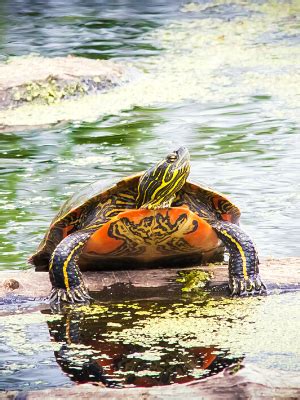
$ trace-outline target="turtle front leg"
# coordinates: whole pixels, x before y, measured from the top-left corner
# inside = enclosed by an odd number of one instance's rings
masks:
[[[59,307],[61,303],[88,303],[91,298],[85,285],[80,271],[77,264],[78,258],[84,246],[91,235],[92,231],[78,231],[71,234],[61,241],[55,249],[50,260],[49,271],[52,288],[49,299],[52,306]]]
[[[254,244],[248,235],[238,226],[229,222],[218,221],[214,226],[219,237],[223,242],[229,252],[229,287],[232,294],[241,296],[262,294],[266,294],[266,287],[261,280],[259,273],[259,261],[257,252]]]

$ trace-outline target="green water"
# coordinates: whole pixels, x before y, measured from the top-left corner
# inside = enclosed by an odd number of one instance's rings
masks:
[[[2,315],[0,319],[0,339],[1,357],[0,390],[11,389],[25,390],[61,386],[69,386],[75,383],[101,382],[110,387],[151,386],[188,382],[216,374],[226,367],[244,362],[262,369],[264,376],[268,376],[268,370],[281,370],[288,377],[287,373],[299,373],[300,348],[298,344],[299,320],[299,293],[293,293],[246,299],[214,298],[208,295],[170,295],[167,289],[156,290],[155,296],[149,296],[149,291],[144,290],[143,299],[135,297],[138,293],[132,288],[128,288],[127,295],[119,288],[122,297],[96,303],[88,307],[80,307],[62,315],[53,314],[48,310],[28,309],[22,312],[16,305],[6,306],[11,315]]]
[[[41,122],[54,122],[71,116],[73,122],[34,129],[13,130],[0,134],[0,270],[27,269],[26,260],[36,247],[63,200],[84,184],[100,179],[122,177],[144,169],[174,148],[185,144],[191,153],[191,177],[227,194],[242,210],[242,226],[254,239],[261,257],[270,256],[279,257],[300,256],[299,185],[300,150],[299,89],[300,37],[299,2],[201,2],[188,6],[180,1],[165,2],[153,1],[145,5],[137,1],[111,2],[91,1],[80,2],[54,0],[47,6],[37,1],[0,2],[0,47],[1,59],[33,53],[49,56],[73,54],[86,57],[104,59],[113,58],[140,71],[141,76],[132,83],[109,94],[66,111],[57,106],[41,115]],[[52,370],[54,386],[68,383],[70,379],[57,369],[52,349],[49,345],[48,327],[44,324],[40,333],[47,345],[33,355],[32,367],[26,367],[26,359],[11,347],[2,344],[1,368],[7,372],[7,363],[16,365],[11,376],[6,372],[0,379],[2,388],[39,387],[39,380],[50,386],[48,375]],[[284,349],[273,350],[274,362],[268,357],[268,366],[282,368],[285,364]],[[282,304],[296,304],[297,295],[287,298],[283,295]],[[26,332],[34,337],[41,327],[33,326]],[[45,366],[37,379],[40,356]],[[206,342],[201,347],[214,346],[219,351],[218,343]],[[240,357],[241,353],[232,352],[232,357]],[[291,370],[295,369],[296,363],[293,358]],[[24,121],[29,121],[31,117],[27,115]]]

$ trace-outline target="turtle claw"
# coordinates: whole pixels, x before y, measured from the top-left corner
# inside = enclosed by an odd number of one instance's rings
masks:
[[[233,296],[237,296],[244,297],[250,296],[263,295],[267,294],[267,290],[265,285],[264,284],[261,280],[259,275],[255,275],[246,279],[233,276],[230,277],[229,287],[231,292],[232,297]]]
[[[89,304],[92,299],[89,295],[87,290],[83,284],[74,288],[67,290],[68,289],[57,288],[53,287],[49,296],[49,301],[52,308],[59,311],[62,305],[83,304]]]

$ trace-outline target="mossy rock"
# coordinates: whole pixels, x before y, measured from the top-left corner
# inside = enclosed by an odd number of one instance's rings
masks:
[[[62,101],[108,90],[116,86],[122,82],[124,77],[125,68],[112,62],[104,60],[92,60],[73,56],[50,58],[46,58],[38,56],[29,56],[25,57],[15,57],[0,65],[0,109],[9,109],[18,107],[27,104],[44,104],[48,105]]]

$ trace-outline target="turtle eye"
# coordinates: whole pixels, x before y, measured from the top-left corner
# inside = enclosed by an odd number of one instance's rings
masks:
[[[168,155],[167,158],[167,162],[171,163],[177,160],[178,158],[178,156],[174,153],[172,153]]]

